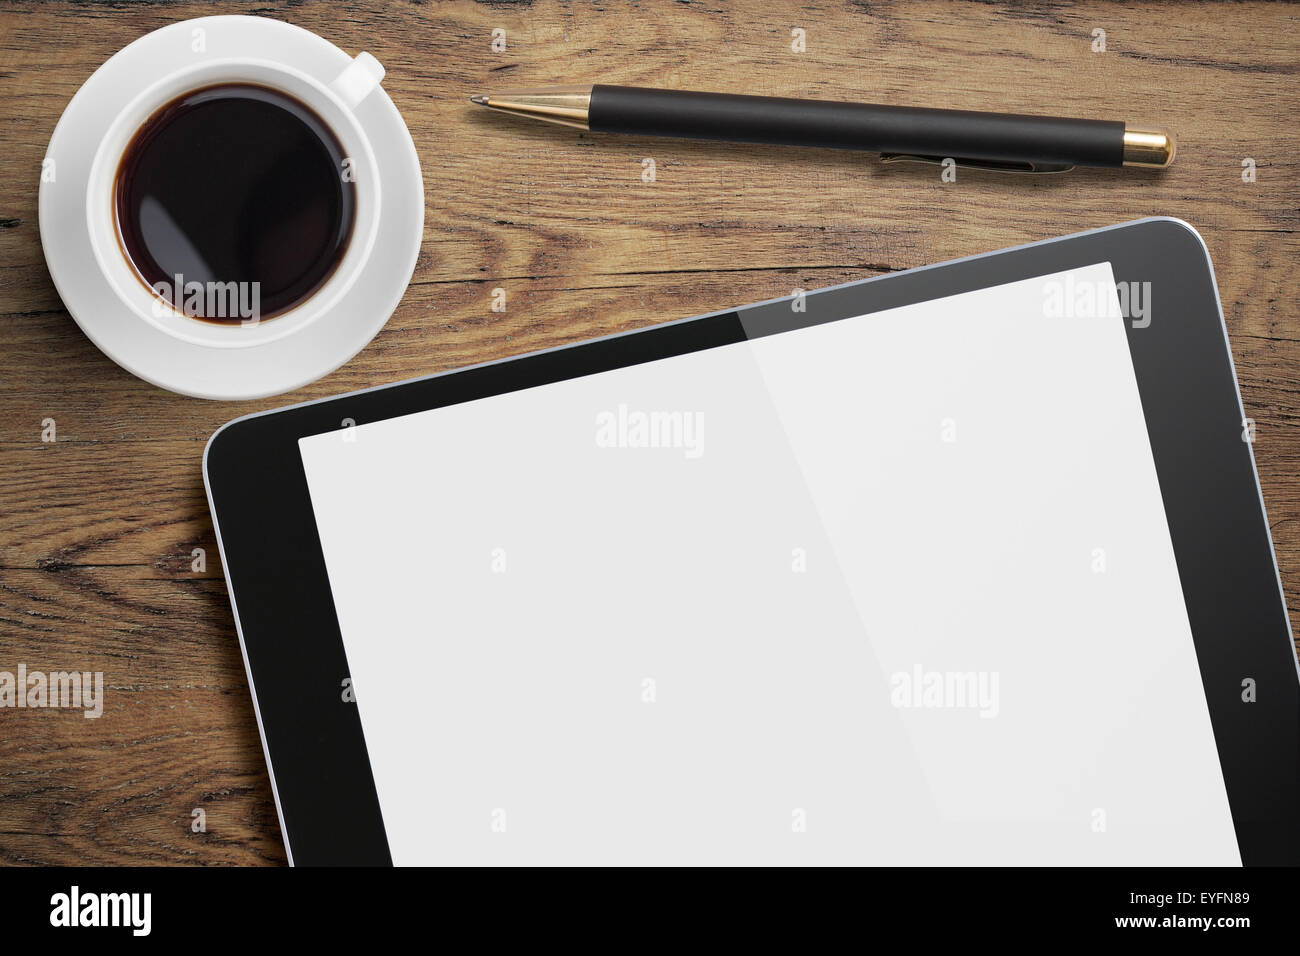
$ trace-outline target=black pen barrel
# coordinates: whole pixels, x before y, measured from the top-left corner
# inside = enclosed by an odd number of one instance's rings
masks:
[[[593,131],[686,138],[847,149],[1002,162],[1021,161],[1108,167],[1123,166],[1125,124],[1121,122],[852,103],[600,85],[593,86],[587,123]]]

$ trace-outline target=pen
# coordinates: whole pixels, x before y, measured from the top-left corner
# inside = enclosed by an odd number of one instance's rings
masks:
[[[1136,128],[1123,122],[785,98],[602,85],[524,90],[471,96],[472,103],[503,112],[592,131],[700,139],[877,151],[883,160],[940,163],[950,158],[958,165],[1015,172],[1061,172],[1077,166],[1166,168],[1177,152],[1173,136],[1161,128]]]

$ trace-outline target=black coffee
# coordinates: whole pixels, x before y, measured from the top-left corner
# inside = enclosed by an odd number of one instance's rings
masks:
[[[206,320],[231,322],[274,317],[305,301],[325,283],[339,263],[351,235],[355,213],[355,187],[340,144],[325,123],[306,106],[284,93],[255,85],[227,84],[191,91],[157,110],[135,135],[122,157],[115,182],[115,210],[123,248],[141,278],[180,311]]]

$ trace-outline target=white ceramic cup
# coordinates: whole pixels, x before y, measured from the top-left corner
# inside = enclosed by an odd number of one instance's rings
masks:
[[[246,348],[282,339],[318,321],[348,291],[371,256],[378,231],[381,185],[371,143],[353,113],[354,108],[380,85],[385,70],[372,55],[362,52],[328,85],[288,65],[253,58],[229,58],[205,62],[164,75],[136,97],[114,118],[96,151],[90,168],[86,198],[86,212],[91,244],[98,266],[117,295],[139,319],[184,342],[217,348]],[[126,257],[117,229],[114,184],[121,157],[135,134],[157,110],[189,91],[224,83],[254,84],[282,91],[310,108],[332,130],[348,160],[355,191],[355,212],[350,241],[333,273],[311,297],[273,318],[244,323],[215,323],[188,316],[167,305],[149,288]]]

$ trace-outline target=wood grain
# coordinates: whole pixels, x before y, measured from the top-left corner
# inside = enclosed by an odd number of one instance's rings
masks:
[[[1300,334],[1296,321],[1300,252],[1297,178],[1300,36],[1297,8],[1264,3],[1140,4],[764,2],[476,2],[0,3],[0,322],[0,668],[103,670],[109,687],[104,717],[86,721],[78,711],[0,710],[0,862],[283,863],[284,856],[198,471],[205,438],[235,415],[894,270],[1154,214],[1181,216],[1202,231],[1214,258],[1247,413],[1258,421],[1257,461],[1287,595],[1300,595]],[[36,189],[45,145],[68,99],[102,61],[136,37],[175,20],[216,13],[257,13],[308,27],[350,52],[372,51],[389,69],[385,86],[409,123],[424,169],[427,220],[417,272],[401,306],[374,343],[340,371],[287,397],[243,404],[208,403],[163,393],[128,375],[95,349],[64,311],[44,266],[37,227]],[[1180,133],[1180,160],[1166,175],[1089,171],[1035,180],[966,172],[944,185],[933,168],[886,168],[864,155],[601,136],[516,123],[469,108],[464,97],[482,89],[596,79],[611,82],[1143,120],[1166,124]],[[207,810],[207,833],[190,832],[192,809]],[[489,311],[494,287],[507,289],[507,312]],[[790,30],[807,30],[807,52],[791,51]],[[41,442],[43,419],[56,419],[59,441]],[[641,182],[642,158],[656,159],[657,181]],[[1241,161],[1255,159],[1258,181],[1242,182]],[[507,51],[491,51],[492,29],[506,30]],[[1107,51],[1091,52],[1095,27],[1107,31]],[[191,570],[193,548],[206,549],[206,571]]]

